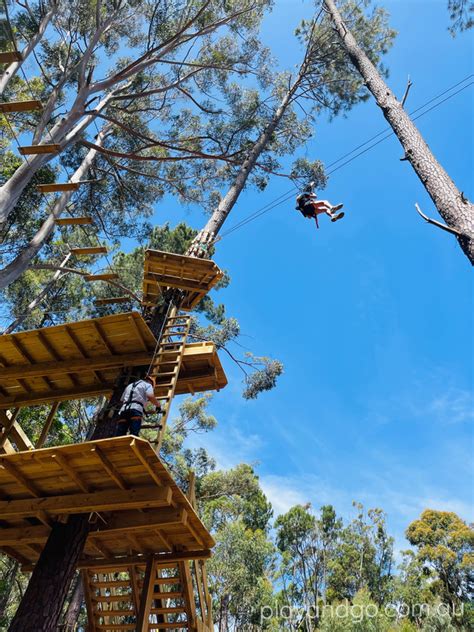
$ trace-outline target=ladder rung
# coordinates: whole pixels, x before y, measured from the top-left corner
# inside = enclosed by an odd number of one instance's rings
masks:
[[[163,592],[153,593],[153,598],[156,599],[168,599],[183,598],[183,593],[180,591],[171,591],[169,592]]]
[[[93,274],[85,276],[84,279],[86,281],[105,281],[117,279],[120,277],[117,273],[103,273],[101,274],[97,274],[95,275]]]
[[[122,296],[118,297],[114,297],[101,299],[97,299],[93,302],[96,306],[100,306],[114,304],[120,304],[128,302],[131,300],[131,296]]]
[[[107,616],[135,616],[135,609],[129,609],[127,610],[97,610],[93,613],[95,618],[101,618]]]
[[[22,155],[39,154],[52,153],[56,153],[61,150],[61,146],[58,144],[39,144],[41,145],[23,146],[18,148],[19,153]]]
[[[11,51],[7,52],[0,52],[0,63],[9,63],[19,61],[23,61],[23,57],[20,51]]]
[[[55,220],[55,223],[60,226],[75,225],[79,225],[92,224],[93,222],[92,217],[70,217],[66,218],[59,218]]]
[[[126,587],[130,587],[130,581],[120,581],[116,580],[118,581],[99,581],[95,582],[93,581],[89,582],[91,587],[94,588],[111,588]]]
[[[123,595],[96,596],[91,596],[91,600],[96,603],[107,603],[125,601],[132,601],[132,596],[130,593]]]
[[[148,624],[148,632],[159,632],[164,629],[176,629],[187,628],[190,626],[186,620],[182,622],[173,622],[175,623],[168,622],[152,623]]]
[[[65,183],[60,183],[38,184],[37,187],[38,190],[43,193],[60,192],[69,191],[73,191],[78,189],[80,183],[72,182]]]
[[[181,582],[181,577],[178,575],[171,577],[160,577],[156,578],[151,581],[152,584],[177,584]]]
[[[40,100],[32,99],[34,100],[29,100],[8,102],[0,103],[0,112],[21,112],[26,111],[37,110],[42,108],[42,104]]]
[[[95,624],[95,629],[100,631],[101,629],[105,632],[116,631],[122,632],[126,630],[136,631],[136,624]],[[102,616],[112,616],[105,611]],[[159,630],[157,627],[154,629]],[[160,626],[161,628],[161,623]]]
[[[106,254],[107,252],[107,248],[102,246],[98,247],[89,247],[75,248],[71,248],[70,251],[73,254],[78,255],[101,254]]]
[[[166,614],[177,613],[181,613],[185,612],[185,607],[176,606],[174,607],[153,608],[150,610],[150,614]]]

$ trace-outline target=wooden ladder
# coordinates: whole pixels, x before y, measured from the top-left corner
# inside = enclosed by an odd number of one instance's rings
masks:
[[[156,445],[155,450],[159,452],[162,442],[166,425],[175,391],[191,322],[190,315],[179,315],[177,309],[173,308],[166,320],[162,331],[161,340],[149,372],[156,380],[155,389],[155,396],[161,401],[162,413],[157,438],[150,442]],[[145,424],[142,428],[153,427]]]
[[[193,632],[197,631],[193,595],[187,576],[187,562],[164,564],[152,556],[147,563],[146,570],[141,567],[133,567],[125,571],[103,574],[92,569],[82,571],[88,616],[88,632],[159,632],[167,630],[187,630]]]

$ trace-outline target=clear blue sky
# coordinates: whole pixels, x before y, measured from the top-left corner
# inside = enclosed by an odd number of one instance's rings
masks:
[[[417,200],[428,215],[437,216],[428,197],[408,163],[399,161],[403,151],[393,137],[333,174],[326,192],[328,199],[345,202],[346,219],[334,225],[322,219],[319,232],[295,212],[291,200],[219,242],[215,260],[232,275],[232,285],[218,297],[240,321],[245,345],[255,353],[282,359],[286,370],[276,389],[249,403],[241,399],[241,373],[223,357],[231,385],[215,396],[211,407],[220,424],[213,434],[193,440],[193,445],[204,444],[224,468],[243,461],[256,462],[263,486],[278,513],[297,503],[310,501],[316,507],[331,502],[344,517],[353,515],[351,500],[361,501],[369,507],[379,506],[387,511],[390,530],[397,536],[397,546],[404,548],[403,529],[427,507],[454,510],[465,519],[473,519],[472,287],[470,266],[451,236],[423,223],[414,210]],[[385,62],[390,69],[389,85],[402,96],[409,73],[413,83],[407,106],[409,111],[473,72],[472,34],[450,38],[445,0],[385,2],[398,37]],[[472,86],[420,119],[419,128],[433,151],[460,188],[473,199]],[[372,101],[355,108],[347,118],[319,125],[314,139],[301,154],[330,163],[387,126],[381,113]],[[292,32],[300,18],[311,13],[311,2],[276,0],[275,10],[265,21],[263,36],[283,65],[290,68],[299,58]],[[291,188],[287,181],[274,178],[264,193],[249,192],[241,198],[228,227]],[[192,214],[185,218],[198,227],[203,218]],[[176,222],[184,216],[176,207]]]

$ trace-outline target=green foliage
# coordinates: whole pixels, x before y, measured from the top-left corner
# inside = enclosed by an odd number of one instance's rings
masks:
[[[451,23],[449,30],[454,37],[458,32],[462,32],[473,27],[474,23],[474,4],[473,0],[448,0],[448,9],[450,16]]]

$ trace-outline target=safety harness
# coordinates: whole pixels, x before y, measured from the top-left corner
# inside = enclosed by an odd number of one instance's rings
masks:
[[[143,413],[144,409],[144,404],[141,402],[133,399],[134,391],[137,385],[142,382],[146,382],[143,380],[138,380],[132,384],[132,386],[127,402],[123,404],[122,409],[122,410],[127,409],[133,408],[131,404],[135,404],[140,406],[142,410]]]

